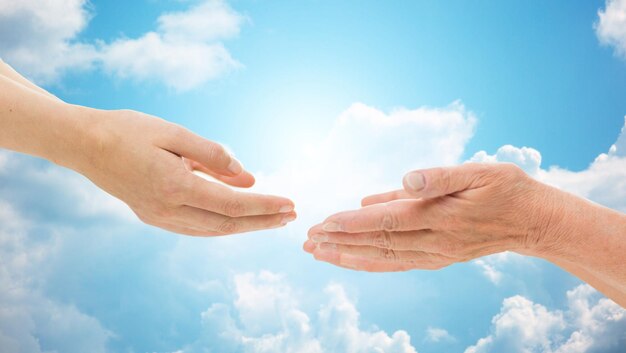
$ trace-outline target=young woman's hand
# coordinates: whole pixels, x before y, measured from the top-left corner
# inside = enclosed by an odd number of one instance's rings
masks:
[[[237,187],[251,187],[255,180],[223,146],[194,134],[182,127],[152,116],[129,110],[106,111],[68,104],[31,83],[0,61],[0,147],[44,158],[83,174],[101,188],[126,203],[142,221],[178,233],[201,236],[223,235],[282,226],[295,219],[294,204],[286,198],[235,191],[224,184]],[[194,171],[203,172],[222,182],[213,182],[196,175]]]
[[[77,109],[87,114],[82,118],[92,122],[89,141],[83,143],[87,148],[79,152],[75,162],[69,162],[69,166],[83,174],[101,188],[125,202],[143,222],[178,233],[201,236],[223,235],[283,226],[295,218],[294,205],[290,200],[281,197],[240,192],[218,182],[209,181],[192,172],[200,171],[228,185],[239,187],[251,187],[254,183],[254,177],[221,145],[203,138],[182,127],[158,118],[134,111],[103,111],[88,109]]]

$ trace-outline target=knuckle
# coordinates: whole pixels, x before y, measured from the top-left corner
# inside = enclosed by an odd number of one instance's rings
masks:
[[[493,164],[489,163],[468,163],[468,168],[479,177],[484,177],[490,175],[493,171]]]
[[[380,248],[384,248],[388,249],[393,248],[392,237],[390,232],[384,230],[382,231],[376,232],[373,239],[373,246]]]
[[[391,249],[383,248],[381,248],[377,251],[379,251],[380,257],[385,258],[383,259],[395,261],[398,260],[397,252]]]
[[[206,145],[206,150],[205,152],[208,157],[210,161],[216,161],[223,160],[223,158],[226,153],[224,147],[219,144],[215,143],[209,143],[207,144]]]
[[[163,126],[163,136],[166,141],[169,141],[170,144],[178,144],[182,141],[188,141],[188,130],[181,126],[170,122],[166,122]]]
[[[239,225],[233,220],[232,219],[228,219],[224,221],[218,226],[218,227],[217,231],[224,234],[236,233],[239,229]]]
[[[439,173],[438,182],[440,190],[449,190],[451,185],[451,173],[449,169],[445,168],[441,168]]]
[[[187,138],[187,134],[188,132],[186,129],[179,125],[175,124],[172,123],[169,127],[171,137],[177,141],[179,141]]]
[[[230,200],[225,201],[223,207],[222,207],[224,214],[230,217],[240,217],[244,215],[245,215],[246,209],[245,205],[242,201],[234,199],[228,199]]]
[[[385,205],[383,213],[381,228],[385,231],[389,232],[390,231],[397,229],[399,225],[399,221],[397,216],[395,212],[393,212],[389,206]]]
[[[526,174],[523,171],[520,167],[513,163],[501,163],[498,167],[499,171],[503,176],[512,177],[520,177]]]
[[[450,177],[451,179],[449,168],[445,167],[438,167],[427,170],[425,177],[426,184],[424,188],[427,194],[432,193],[438,194],[442,192],[446,193],[449,188],[450,184]]]

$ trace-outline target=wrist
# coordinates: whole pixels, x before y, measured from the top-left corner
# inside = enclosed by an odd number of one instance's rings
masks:
[[[534,192],[535,197],[530,208],[528,223],[525,236],[519,249],[514,250],[521,254],[544,258],[558,256],[567,251],[567,247],[577,243],[579,234],[576,230],[580,230],[581,225],[577,224],[581,219],[580,215],[585,213],[589,206],[587,201],[547,185],[537,182],[537,188]]]
[[[543,201],[539,207],[537,219],[529,238],[534,240],[527,243],[517,253],[538,257],[550,261],[563,261],[578,262],[589,256],[590,250],[605,246],[610,242],[626,233],[626,215],[549,186],[545,185],[546,189],[543,193]]]
[[[58,122],[58,126],[55,130],[54,136],[56,148],[47,149],[47,155],[43,157],[58,165],[71,169],[84,174],[84,170],[97,161],[96,157],[98,148],[101,143],[101,132],[100,134],[104,111],[82,106],[63,103],[62,113],[63,119]]]

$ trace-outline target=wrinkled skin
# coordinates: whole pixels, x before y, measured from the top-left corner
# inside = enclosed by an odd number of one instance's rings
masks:
[[[551,189],[527,176],[523,171],[513,165],[503,164],[497,165],[467,164],[455,169],[442,168],[425,171],[431,183],[414,196],[409,191],[401,190],[365,198],[361,209],[339,213],[330,217],[323,223],[311,228],[305,250],[312,252],[317,259],[350,268],[368,271],[401,271],[413,269],[438,269],[457,262],[462,262],[502,251],[524,249],[538,244],[553,212],[558,208],[546,195]],[[458,181],[450,179],[462,174],[472,176],[471,180],[464,176]],[[454,189],[462,182],[463,188],[460,192]]]

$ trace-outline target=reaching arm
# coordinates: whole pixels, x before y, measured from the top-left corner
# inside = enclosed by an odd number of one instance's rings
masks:
[[[304,248],[318,259],[353,269],[371,271],[400,271],[414,269],[435,269],[498,252],[511,251],[548,260],[590,284],[622,306],[626,307],[626,215],[601,206],[541,183],[529,177],[518,168],[508,164],[470,164],[455,167],[429,169],[409,173],[404,179],[404,189],[365,198],[362,209],[344,212],[331,216],[323,223],[312,228]]]
[[[196,169],[232,186],[249,187],[255,180],[223,146],[203,138],[179,126],[158,118],[132,111],[104,111],[65,103],[21,77],[4,63],[0,63],[0,147],[40,157],[83,174],[102,189],[125,202],[142,221],[178,233],[201,236],[223,235],[282,226],[296,218],[292,201],[281,197],[240,192],[217,182],[210,182],[192,173]]]

